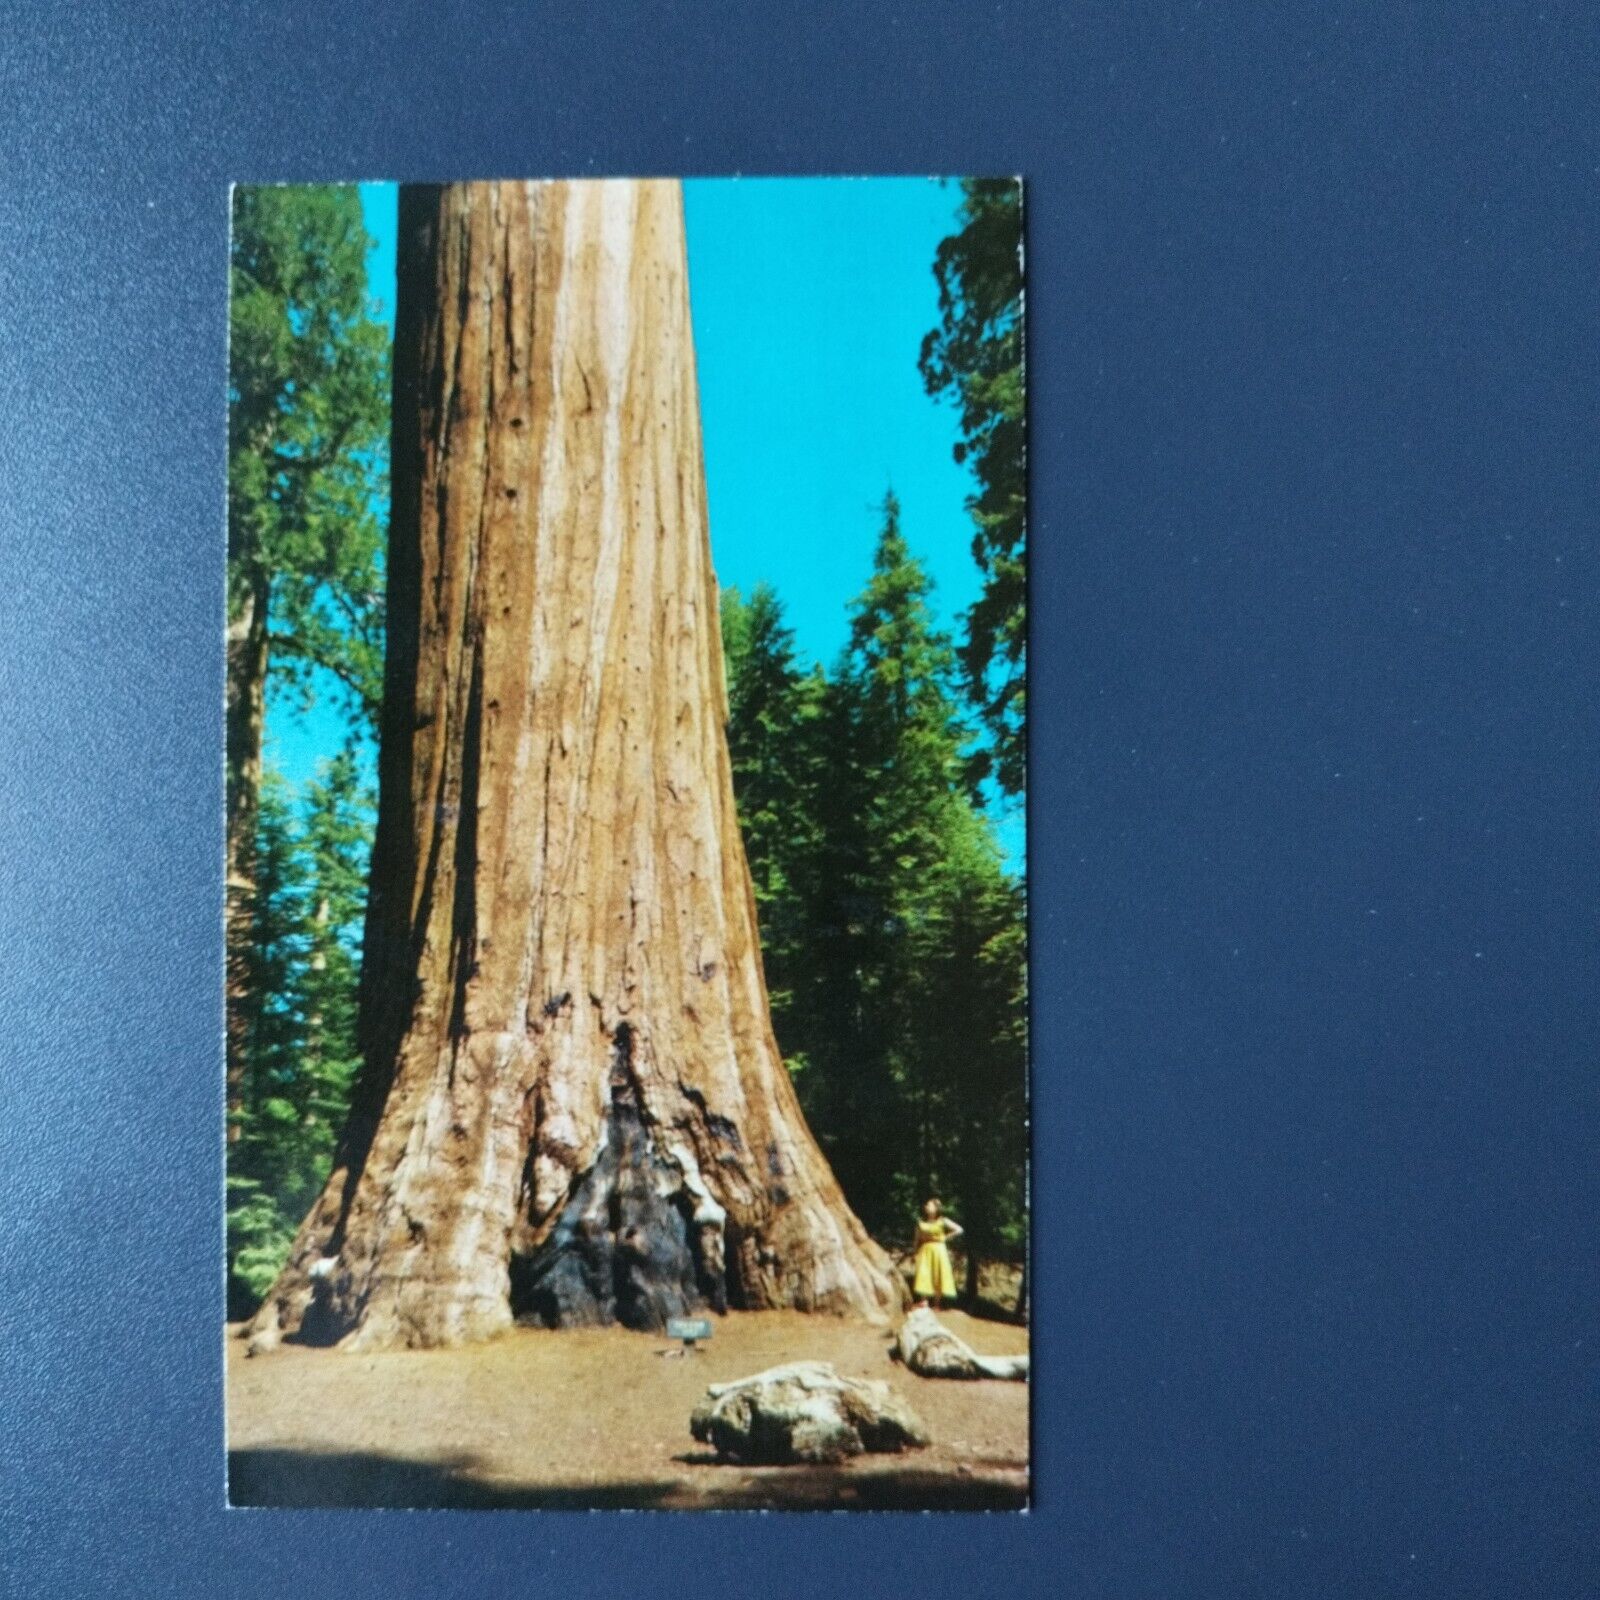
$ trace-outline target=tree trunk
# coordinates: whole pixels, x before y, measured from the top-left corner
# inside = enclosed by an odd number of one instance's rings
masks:
[[[805,1125],[771,1031],[751,889],[732,796],[716,587],[709,554],[680,187],[671,181],[406,186],[401,193],[386,681],[376,830],[360,999],[364,1066],[332,1173],[255,1325],[257,1349],[288,1333],[349,1348],[448,1344],[494,1333],[518,1316],[556,1325],[618,1320],[642,1328],[701,1305],[815,1309],[882,1317],[900,1299],[887,1259],[853,1216]]]
[[[253,956],[255,877],[255,838],[260,794],[265,685],[268,660],[268,584],[253,575],[227,629],[226,682],[225,998],[227,1142],[237,1142],[248,1042]]]
[[[969,1309],[977,1307],[980,1295],[980,1260],[977,1250],[969,1240],[966,1256],[966,1267],[962,1297],[963,1302]]]

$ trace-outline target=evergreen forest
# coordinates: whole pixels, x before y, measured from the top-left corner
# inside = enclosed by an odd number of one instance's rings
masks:
[[[857,1216],[891,1251],[906,1248],[920,1201],[935,1194],[967,1230],[969,1296],[977,1294],[979,1260],[1022,1261],[1027,1224],[1027,949],[1025,879],[1002,849],[995,822],[1024,801],[1025,559],[1020,187],[1010,180],[962,180],[956,226],[929,263],[940,305],[917,362],[931,405],[953,406],[974,488],[967,507],[982,591],[952,630],[940,629],[916,536],[891,488],[870,508],[876,544],[847,613],[847,642],[833,661],[800,655],[781,594],[768,584],[722,592],[721,626],[728,694],[727,736],[739,819],[756,901],[773,1026],[806,1118]],[[356,1020],[376,796],[361,752],[375,739],[383,679],[383,555],[389,391],[387,332],[369,310],[364,266],[369,243],[353,187],[240,188],[233,216],[229,463],[229,1030],[226,1231],[229,1317],[248,1315],[277,1276],[299,1223],[327,1176],[362,1056]],[[263,737],[268,702],[293,705],[324,695],[343,717],[347,741],[298,789],[274,771]]]

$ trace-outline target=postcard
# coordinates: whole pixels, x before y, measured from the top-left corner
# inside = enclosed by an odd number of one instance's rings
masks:
[[[235,188],[232,209],[228,447],[225,1208],[227,1491],[232,1506],[1016,1509],[1028,1503],[1028,1053],[1024,730],[1026,653],[1022,190],[1014,178],[604,179]]]

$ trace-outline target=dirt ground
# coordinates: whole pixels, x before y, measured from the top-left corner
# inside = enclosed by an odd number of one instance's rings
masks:
[[[1022,1382],[923,1380],[889,1358],[889,1330],[846,1320],[787,1312],[750,1312],[714,1319],[713,1338],[691,1356],[662,1355],[666,1340],[617,1328],[553,1332],[519,1327],[485,1344],[455,1350],[358,1355],[291,1347],[251,1359],[235,1325],[226,1340],[230,1503],[239,1506],[315,1506],[732,1509],[1012,1509],[1026,1504],[1029,1390]],[[884,1379],[916,1409],[932,1436],[930,1448],[901,1455],[863,1456],[835,1467],[752,1467],[723,1463],[688,1435],[688,1417],[707,1386],[799,1358],[828,1361],[845,1375]],[[1027,1329],[946,1310],[940,1320],[982,1354],[1013,1354],[1028,1350]]]

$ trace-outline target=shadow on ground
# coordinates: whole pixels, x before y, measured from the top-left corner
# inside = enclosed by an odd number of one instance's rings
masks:
[[[1006,1324],[1012,1326],[1025,1327],[1029,1324],[1027,1316],[1018,1314],[1013,1304],[1004,1304],[992,1298],[981,1296],[975,1300],[959,1302],[959,1308],[975,1319]]]
[[[908,1466],[852,1463],[837,1467],[743,1468],[697,1452],[676,1459],[687,1469],[682,1479],[551,1486],[483,1478],[477,1458],[465,1455],[439,1460],[417,1460],[366,1452],[330,1452],[284,1448],[246,1448],[229,1452],[228,1501],[233,1507],[546,1509],[1015,1510],[1027,1504],[1024,1475],[1017,1472],[963,1476]]]

